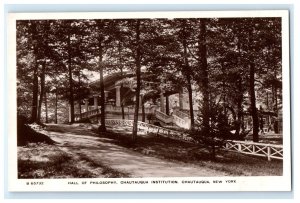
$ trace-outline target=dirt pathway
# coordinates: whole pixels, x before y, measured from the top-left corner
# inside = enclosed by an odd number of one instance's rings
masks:
[[[85,160],[83,163],[89,162],[96,163],[98,162],[118,171],[129,174],[132,177],[179,177],[212,176],[224,176],[229,175],[224,172],[218,171],[211,169],[190,164],[169,161],[145,155],[120,146],[116,145],[112,139],[98,137],[96,134],[82,127],[66,125],[51,125],[47,127],[48,134],[54,141],[58,142],[57,146],[62,150],[80,159]]]

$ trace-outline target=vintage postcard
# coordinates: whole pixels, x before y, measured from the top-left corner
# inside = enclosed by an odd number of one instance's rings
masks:
[[[291,191],[291,160],[289,50],[289,13],[285,10],[261,11],[130,12],[82,13],[10,13],[8,17],[8,64],[7,68],[9,84],[8,97],[9,102],[8,129],[8,191],[164,191]]]

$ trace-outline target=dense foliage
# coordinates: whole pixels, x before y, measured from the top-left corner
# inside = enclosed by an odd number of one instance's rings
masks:
[[[134,88],[136,96],[133,134],[132,139],[136,138],[139,103],[151,98],[146,92],[157,92],[157,87],[169,92],[183,88],[187,90],[190,103],[189,112],[194,133],[201,140],[205,136],[208,140],[217,138],[224,139],[230,137],[240,139],[245,135],[243,120],[246,115],[251,115],[253,126],[253,141],[257,142],[260,122],[260,111],[272,111],[277,118],[281,107],[281,18],[228,18],[194,19],[137,19],[83,20],[23,20],[17,21],[17,46],[18,114],[24,115],[33,122],[68,122],[67,111],[71,116],[69,121],[74,123],[74,102],[82,100],[88,93],[88,80],[90,72],[96,72],[100,74],[100,83],[99,92],[101,96],[100,105],[104,109],[104,92],[103,75],[114,72],[132,71],[136,77],[136,84]],[[197,92],[202,96],[198,102],[200,110],[199,115],[194,115],[193,103],[194,99],[193,91]],[[142,76],[146,73],[152,75],[153,84],[159,84],[150,88],[143,84]],[[100,131],[105,131],[104,112],[101,116],[101,124]],[[144,94],[143,101],[139,101],[139,94]]]

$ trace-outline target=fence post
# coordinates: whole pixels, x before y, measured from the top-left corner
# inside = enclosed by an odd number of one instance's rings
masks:
[[[242,149],[241,151],[242,146],[241,148],[241,143],[238,143],[238,151],[240,151],[241,153]]]
[[[271,154],[271,150],[270,146],[267,146],[267,153],[268,161],[271,161],[271,156],[270,158]]]
[[[225,141],[225,149],[226,149],[230,148],[228,147],[228,143],[229,142]]]

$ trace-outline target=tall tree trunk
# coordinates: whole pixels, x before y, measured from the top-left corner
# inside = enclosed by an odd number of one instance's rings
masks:
[[[145,116],[146,118],[145,114],[145,110],[144,101],[144,97],[142,97],[141,100],[142,116],[142,122],[145,122]]]
[[[34,68],[33,85],[33,94],[32,101],[31,118],[31,122],[36,122],[37,120],[37,116],[38,100],[38,64],[36,60],[35,64],[36,63]]]
[[[188,94],[189,102],[189,110],[191,122],[191,128],[194,128],[194,118],[193,101],[192,88],[191,79],[190,75],[192,71],[191,72],[188,60],[187,49],[187,43],[185,38],[183,41],[183,43],[184,59],[184,63],[185,67],[184,74],[186,75],[187,85]]]
[[[38,47],[36,39],[37,37],[37,32],[36,23],[32,23],[31,29],[32,35],[33,52],[35,61],[33,73],[33,79],[32,100],[31,117],[30,121],[32,122],[36,122],[37,121],[37,117],[38,99],[38,66],[39,68],[38,59]]]
[[[235,131],[235,136],[238,137],[240,136],[240,133],[241,127],[244,132],[243,115],[243,107],[244,93],[242,85],[242,75],[239,71],[238,75],[237,90],[238,90],[237,107],[237,122],[235,127],[236,133]],[[242,54],[241,53],[241,45],[240,40],[241,39],[237,38],[237,44],[239,56],[238,57],[238,62],[237,66],[239,67],[243,67],[241,61]]]
[[[259,133],[259,123],[257,110],[256,105],[255,87],[255,77],[254,79],[255,73],[255,68],[254,63],[250,62],[250,96],[251,108],[251,112],[253,123],[253,142],[258,142],[259,140],[258,131]]]
[[[75,119],[74,112],[74,100],[73,83],[72,70],[71,53],[71,43],[70,34],[69,32],[68,39],[68,71],[69,89],[69,95],[70,113],[70,123],[74,123]]]
[[[58,108],[58,91],[56,86],[55,93],[55,124],[59,123],[58,122],[58,118],[57,114]]]
[[[137,83],[135,95],[136,97],[135,109],[134,116],[133,130],[132,135],[132,140],[133,144],[135,142],[137,137],[138,123],[139,104],[139,100],[141,84],[140,80],[141,74],[141,63],[140,42],[140,21],[138,18],[136,21],[135,33],[136,31],[136,37],[135,41],[136,45],[136,54],[135,59]]]
[[[81,112],[82,112],[81,105],[81,100],[79,97],[78,101],[79,105],[79,115],[80,121],[82,117]],[[81,92],[81,71],[79,68],[78,81],[79,85],[79,89]]]
[[[170,96],[166,95],[165,99],[166,101],[166,103],[165,110],[166,108],[165,112],[168,116],[170,113],[169,101],[169,97]]]
[[[259,134],[258,136],[259,130],[259,123],[258,114],[256,106],[256,102],[255,85],[255,69],[254,58],[253,53],[254,55],[255,51],[253,47],[253,29],[252,27],[250,31],[249,29],[249,35],[248,48],[250,52],[248,52],[248,53],[250,57],[249,64],[250,68],[249,81],[250,82],[249,86],[250,100],[251,112],[253,124],[253,142],[258,142],[259,140]]]
[[[237,103],[237,112],[238,110],[237,118],[237,122],[235,128],[236,131],[235,134],[237,137],[240,135],[240,131],[242,124],[242,118],[243,112],[242,105],[242,101],[239,99]]]
[[[103,70],[103,63],[102,65],[103,58],[102,54],[103,54],[102,46],[102,42],[100,38],[100,36],[98,40],[99,46],[98,44],[99,52],[99,64],[98,64],[100,72],[100,106],[101,111],[100,118],[100,123],[99,132],[106,132],[105,117],[105,96],[104,87]]]
[[[121,99],[121,108],[122,118],[124,121],[125,117],[124,104],[122,100]],[[122,92],[123,85],[121,85],[120,91]],[[122,97],[120,98],[122,99]]]
[[[276,120],[274,122],[274,131],[275,133],[279,133],[278,118],[278,103],[277,92],[277,88],[274,84],[273,92],[274,102],[274,109],[273,109],[276,115]],[[275,77],[276,79],[276,76]]]
[[[123,79],[123,69],[122,64],[123,66],[122,62],[121,47],[121,43],[119,40],[118,47],[119,57],[119,61],[121,76]],[[120,93],[121,107],[122,117],[123,121],[125,119],[124,104],[123,98],[122,96],[123,88],[123,84],[122,82],[120,89],[121,95]]]
[[[191,122],[191,129],[195,128],[194,127],[194,122],[195,124],[194,117],[193,102],[192,87],[191,80],[189,75],[187,75],[187,88],[188,92],[189,104],[189,111]]]
[[[44,100],[45,108],[45,123],[48,123],[48,107],[47,96],[47,92],[45,92],[45,97],[44,95],[45,102]]]
[[[200,68],[201,72],[200,87],[202,87],[203,99],[203,107],[202,111],[203,115],[203,127],[205,132],[209,134],[210,126],[210,113],[209,94],[209,90],[208,69],[207,57],[206,36],[206,19],[201,19],[200,21],[200,25],[199,46],[199,50]]]
[[[42,105],[45,93],[45,64],[46,66],[45,61],[42,66],[42,69],[40,79],[41,77],[40,82],[40,96],[38,104],[38,109],[37,122],[40,123],[41,121],[41,113]]]
[[[82,111],[81,102],[83,100],[79,99],[78,101],[79,111],[79,117],[81,121],[82,115],[81,116]]]
[[[102,132],[106,132],[105,119],[105,94],[104,90],[103,73],[103,67],[100,67],[100,97],[101,95],[100,100],[100,107],[101,111],[100,118],[100,124],[99,131]]]

